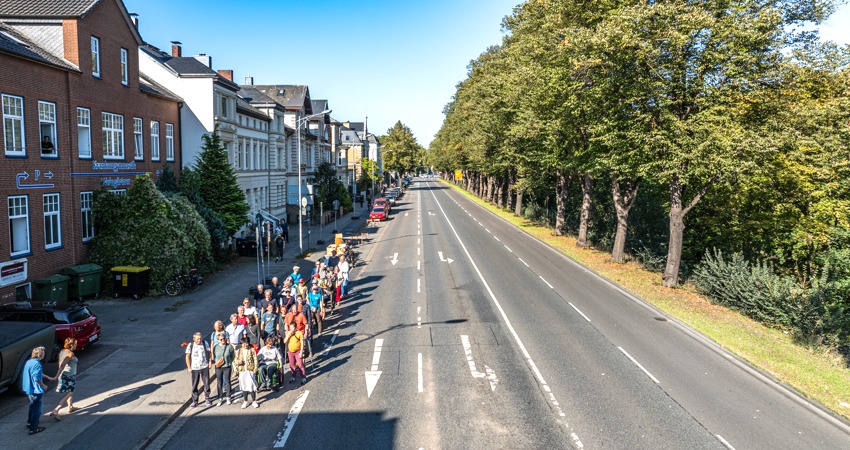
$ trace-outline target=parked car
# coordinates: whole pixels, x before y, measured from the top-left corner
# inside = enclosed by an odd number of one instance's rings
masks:
[[[385,208],[389,213],[390,208],[390,204],[387,198],[385,197],[379,197],[374,200],[372,206],[373,209],[377,207]]]
[[[388,201],[390,205],[394,205],[396,202],[397,195],[393,192],[389,192],[385,194],[385,197]]]
[[[372,209],[369,217],[370,221],[387,221],[387,216],[386,209],[382,207],[376,207]]]
[[[53,360],[54,355],[55,329],[50,323],[35,323],[3,321],[0,327],[0,393],[15,385],[18,391],[22,391],[21,380],[21,374],[25,363],[30,357],[33,349],[40,346],[45,346],[45,358]]]
[[[71,337],[75,338],[78,343],[77,348],[81,350],[98,341],[101,336],[101,328],[98,324],[97,318],[85,304],[61,302],[56,303],[46,302],[19,302],[0,307],[0,321],[36,322],[53,324],[55,328],[55,336],[56,344],[61,348],[66,338]]]

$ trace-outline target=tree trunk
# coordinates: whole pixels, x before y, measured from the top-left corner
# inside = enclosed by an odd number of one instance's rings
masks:
[[[568,197],[568,193],[574,172],[570,171],[565,174],[562,169],[558,169],[556,175],[556,214],[554,232],[555,236],[560,236],[564,234],[566,219],[566,204]]]
[[[580,217],[580,225],[578,235],[578,239],[576,245],[579,247],[586,248],[588,247],[587,238],[587,234],[590,217],[590,212],[592,204],[592,190],[594,181],[592,177],[589,173],[585,173],[582,182],[582,203]]]
[[[486,178],[486,200],[491,203],[492,203],[493,199],[493,177],[488,175]]]
[[[611,182],[612,194],[617,216],[617,227],[611,259],[613,262],[624,263],[625,259],[624,251],[625,247],[629,213],[637,194],[642,179],[639,178],[633,183],[628,182],[624,183],[625,194],[621,194],[620,185],[616,175],[614,175]]]
[[[687,214],[701,199],[710,187],[719,179],[719,175],[714,175],[700,190],[688,205],[684,208],[684,187],[681,182],[678,174],[674,174],[670,181],[670,203],[668,252],[665,270],[662,276],[662,285],[666,287],[674,287],[678,285],[678,281],[683,245],[683,238],[685,227],[684,219]]]
[[[516,196],[515,208],[514,213],[517,216],[522,217],[523,197],[523,191],[519,190],[518,189]]]
[[[507,181],[506,179],[505,198],[505,208],[511,211],[515,203],[515,186],[516,176],[513,171],[509,171]]]

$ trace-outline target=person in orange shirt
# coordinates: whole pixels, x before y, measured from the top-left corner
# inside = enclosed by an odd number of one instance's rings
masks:
[[[288,313],[283,317],[284,324],[284,328],[282,333],[289,329],[290,324],[295,324],[298,331],[299,331],[303,334],[305,331],[308,322],[306,318],[302,312],[298,310],[296,305],[292,305]]]

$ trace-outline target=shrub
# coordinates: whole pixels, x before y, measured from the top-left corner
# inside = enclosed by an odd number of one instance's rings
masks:
[[[706,255],[694,270],[692,281],[698,289],[710,297],[714,302],[742,313],[764,323],[789,327],[792,323],[793,317],[788,314],[794,312],[794,283],[791,279],[781,277],[775,274],[771,265],[760,262],[752,264],[745,260],[742,254],[735,252],[727,262],[719,250],[715,250],[714,254],[706,250]],[[798,310],[801,305],[796,305]]]

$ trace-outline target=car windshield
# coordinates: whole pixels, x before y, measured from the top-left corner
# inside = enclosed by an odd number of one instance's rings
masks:
[[[374,208],[372,212],[375,213],[382,213],[384,212],[384,208]]]

